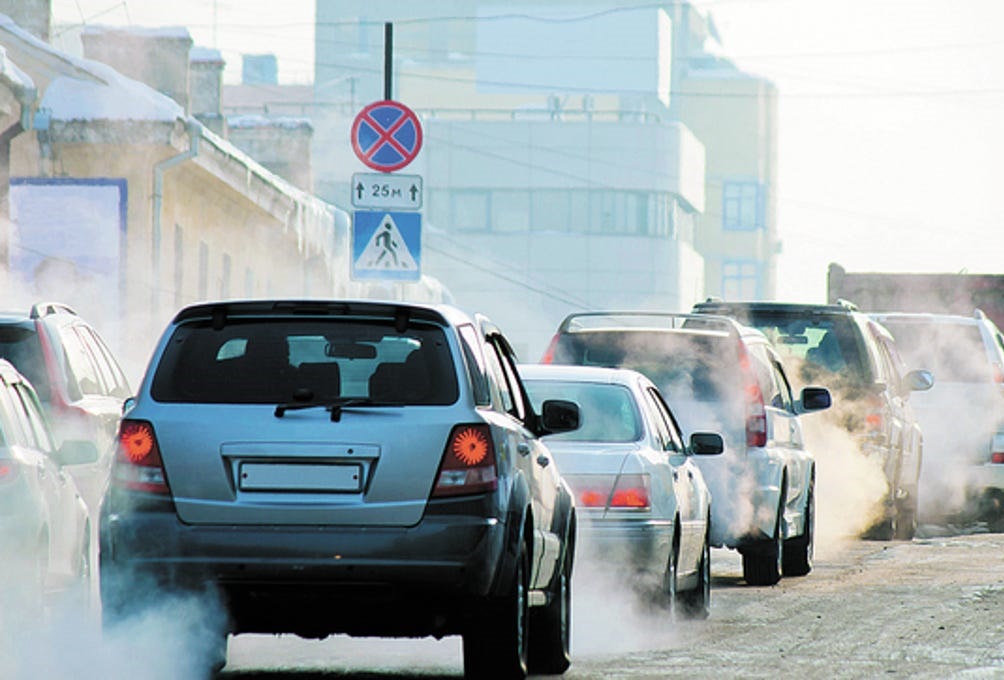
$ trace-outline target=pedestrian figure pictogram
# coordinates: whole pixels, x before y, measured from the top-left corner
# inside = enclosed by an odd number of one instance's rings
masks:
[[[353,253],[353,278],[364,278],[418,279],[420,275],[419,259],[420,237],[420,215],[416,213],[396,213],[357,211],[355,215]]]

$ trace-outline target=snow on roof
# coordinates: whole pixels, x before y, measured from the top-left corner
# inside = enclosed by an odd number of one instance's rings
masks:
[[[0,29],[30,47],[56,57],[68,67],[53,79],[42,96],[39,107],[48,109],[52,120],[66,121],[77,120],[119,120],[172,121],[184,116],[184,110],[177,102],[144,84],[126,77],[103,63],[71,56],[38,39],[20,27],[6,15],[0,14]],[[21,73],[22,78],[33,85],[30,77]]]
[[[129,26],[91,25],[86,25],[82,31],[82,35],[96,35],[108,33],[119,33],[141,37],[155,37],[191,40],[191,36],[187,28],[183,26],[151,27]]]
[[[76,60],[86,69],[100,78],[102,82],[85,81],[68,76],[60,76],[53,80],[45,91],[39,106],[50,110],[52,120],[69,121],[92,120],[133,120],[170,122],[185,116],[183,108],[171,98],[140,82],[127,78],[105,64],[87,60]]]
[[[221,52],[217,49],[197,46],[193,46],[189,53],[190,62],[197,63],[224,63]]]
[[[313,127],[310,119],[302,117],[284,116],[270,116],[250,114],[227,116],[227,125],[232,128],[252,128],[265,127],[291,129],[295,129],[303,127]]]
[[[0,77],[12,84],[26,90],[30,90],[35,89],[35,85],[32,79],[9,59],[3,46],[0,44]]]

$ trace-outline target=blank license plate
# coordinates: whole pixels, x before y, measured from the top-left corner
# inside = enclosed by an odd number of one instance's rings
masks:
[[[239,488],[243,490],[258,491],[352,492],[361,491],[362,470],[360,465],[352,464],[285,464],[263,463],[245,463],[240,466]]]

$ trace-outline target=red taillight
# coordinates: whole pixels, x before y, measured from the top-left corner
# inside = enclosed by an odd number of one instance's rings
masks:
[[[455,426],[448,440],[432,495],[434,497],[441,497],[483,493],[497,488],[497,474],[494,448],[490,428],[483,424]]]
[[[990,462],[994,464],[1004,464],[1004,452],[992,452]]]
[[[578,506],[588,508],[607,508],[649,509],[650,505],[650,480],[647,474],[633,474],[620,476],[606,475],[593,475],[573,476],[568,480],[574,491]]]
[[[999,385],[1004,384],[1004,368],[998,363],[993,363],[993,382]]]
[[[552,338],[540,361],[541,364],[552,364],[554,360],[554,356],[559,340],[559,335],[555,334]]]
[[[886,416],[883,399],[876,397],[871,397],[866,402],[866,412],[864,420],[866,433],[870,434],[879,435],[884,433],[886,429]]]
[[[20,466],[16,461],[10,460],[0,461],[0,484],[7,484],[12,482],[18,478],[20,471]]]
[[[125,420],[120,424],[113,475],[113,484],[124,488],[151,493],[168,494],[169,490],[166,480],[154,429],[148,421]]]
[[[740,343],[738,347],[740,369],[746,385],[744,392],[746,408],[746,446],[751,447],[764,447],[767,443],[767,422],[765,405],[762,392],[756,379],[745,344]]]

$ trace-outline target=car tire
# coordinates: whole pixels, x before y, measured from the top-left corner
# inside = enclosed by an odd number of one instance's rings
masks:
[[[917,500],[915,494],[910,494],[904,502],[897,505],[897,513],[896,520],[893,532],[893,537],[897,540],[909,541],[913,539],[916,533],[917,525]]]
[[[814,480],[810,482],[807,495],[805,515],[804,530],[801,535],[787,540],[784,544],[784,552],[782,569],[784,576],[804,576],[810,573],[813,565],[814,543],[815,506],[814,493]]]
[[[711,591],[710,548],[709,537],[706,531],[704,538],[701,558],[698,567],[698,582],[695,588],[682,594],[680,598],[680,604],[684,617],[691,619],[706,619],[710,614]]]
[[[769,586],[777,584],[781,577],[783,565],[783,534],[781,524],[784,505],[784,493],[782,493],[782,500],[777,512],[773,537],[749,544],[742,550],[742,557],[743,577],[747,584],[753,586]]]
[[[530,563],[528,550],[525,543],[521,542],[514,575],[508,593],[502,598],[486,607],[484,613],[473,620],[462,636],[464,677],[473,680],[484,678],[504,680],[523,680],[528,672],[529,637],[528,632]]]
[[[561,675],[571,666],[570,638],[571,630],[571,583],[574,549],[570,537],[566,537],[564,556],[548,591],[548,602],[545,606],[532,609],[530,614],[528,671],[536,674]]]
[[[661,608],[670,614],[671,618],[675,616],[678,600],[677,584],[679,551],[678,537],[680,532],[675,530],[665,570],[662,576],[661,583],[656,594],[656,601]]]

